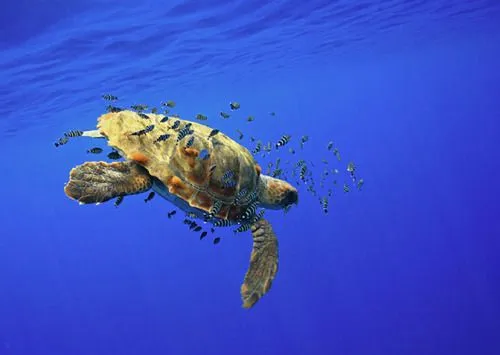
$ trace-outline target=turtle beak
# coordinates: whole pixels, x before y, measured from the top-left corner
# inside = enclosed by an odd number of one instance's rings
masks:
[[[298,204],[298,191],[295,189],[290,189],[292,190],[288,191],[283,201],[284,205],[287,206],[291,205],[292,204]]]

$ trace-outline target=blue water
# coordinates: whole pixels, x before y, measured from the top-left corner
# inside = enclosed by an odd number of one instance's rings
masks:
[[[3,5],[0,14],[0,146],[3,154],[0,190],[0,355],[189,354],[500,354],[500,220],[499,216],[500,140],[500,3],[496,1],[346,1],[224,1],[214,0],[121,2],[93,1],[15,1]],[[119,105],[145,103],[154,106],[165,100],[176,100],[175,112],[188,119],[200,112],[210,117],[207,123],[235,137],[237,127],[245,133],[244,145],[254,148],[248,137],[275,141],[283,134],[292,134],[294,147],[301,135],[309,134],[309,143],[293,157],[285,150],[272,153],[272,159],[315,161],[314,174],[321,175],[323,158],[346,175],[346,162],[353,161],[366,184],[361,191],[336,187],[326,216],[316,198],[299,184],[300,203],[287,214],[276,210],[266,213],[279,239],[281,267],[270,291],[250,310],[241,309],[239,289],[249,261],[251,240],[249,232],[234,236],[230,229],[222,232],[220,245],[200,239],[182,224],[182,212],[172,220],[165,218],[172,206],[158,198],[145,205],[143,196],[127,197],[118,209],[112,203],[83,207],[63,195],[70,168],[94,157],[84,152],[94,144],[82,138],[56,149],[53,144],[67,129],[92,129],[107,104],[99,97],[106,92],[119,96]],[[234,99],[243,105],[227,122],[216,116]],[[343,156],[339,164],[325,147],[333,140]],[[263,166],[271,159],[256,156]],[[254,114],[254,123],[243,119]]]

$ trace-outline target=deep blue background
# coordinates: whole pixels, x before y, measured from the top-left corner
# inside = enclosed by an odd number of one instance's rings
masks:
[[[109,1],[7,1],[0,13],[0,146],[3,156],[0,177],[0,354],[10,354],[453,354],[500,354],[500,221],[498,209],[500,168],[500,3],[496,1],[242,1],[225,2],[217,0],[122,2],[119,6]],[[78,139],[57,150],[52,143],[66,130],[92,128],[105,106],[99,96],[108,91],[120,97],[122,104],[147,103],[155,106],[165,99],[177,100],[176,112],[188,118],[201,111],[210,116],[209,123],[236,137],[235,128],[264,140],[275,140],[285,133],[311,136],[308,146],[293,159],[304,158],[316,162],[315,175],[322,174],[321,158],[335,163],[325,144],[332,139],[340,149],[344,161],[336,165],[344,174],[346,161],[353,160],[366,183],[364,191],[345,194],[336,188],[327,217],[316,200],[300,185],[301,203],[288,214],[268,212],[280,242],[280,270],[270,292],[250,311],[240,308],[239,287],[248,264],[252,240],[247,233],[235,237],[227,230],[218,246],[187,231],[179,214],[174,222],[165,217],[172,207],[158,198],[145,205],[140,196],[126,198],[122,205],[81,206],[66,198],[62,190],[70,168],[90,158],[85,152],[93,143]],[[242,102],[241,112],[225,122],[215,116],[233,99]],[[250,124],[243,120],[250,113],[257,119]],[[276,156],[289,159],[286,150]]]

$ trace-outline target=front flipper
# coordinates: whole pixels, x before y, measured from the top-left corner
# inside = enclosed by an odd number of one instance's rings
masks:
[[[250,308],[269,290],[278,269],[278,241],[269,222],[265,219],[261,219],[252,225],[253,247],[250,261],[250,265],[241,288],[241,295],[244,308]]]
[[[70,173],[70,180],[65,186],[64,190],[67,196],[82,203],[99,203],[104,202],[116,197],[121,196],[140,193],[149,190],[152,185],[152,178],[144,168],[133,162],[115,162],[111,163],[103,162],[87,162],[72,169]]]
[[[84,131],[82,132],[82,136],[94,138],[105,138],[105,136],[101,134],[99,130],[87,130],[89,131]]]

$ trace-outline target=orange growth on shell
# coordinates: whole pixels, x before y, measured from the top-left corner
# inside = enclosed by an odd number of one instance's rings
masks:
[[[100,117],[100,120],[106,120],[114,116],[114,113],[110,113],[112,112],[104,114]]]
[[[189,147],[190,148],[185,148],[187,147],[183,148],[183,152],[187,158],[186,160],[187,160],[188,165],[192,168],[194,168],[196,162],[195,160],[199,153],[199,152],[197,149]]]
[[[195,157],[195,158],[199,155],[199,151],[195,148],[189,147],[188,148],[184,148],[184,152],[187,156],[191,157]]]
[[[133,161],[137,162],[138,164],[145,165],[149,162],[149,158],[145,155],[143,153],[137,152],[133,152],[135,153],[131,153],[128,158]]]

